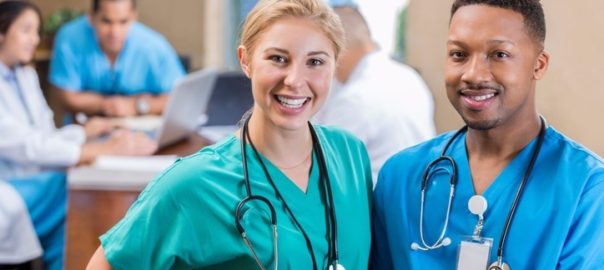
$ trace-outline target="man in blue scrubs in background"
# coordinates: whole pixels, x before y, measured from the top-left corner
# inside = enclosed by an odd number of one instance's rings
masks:
[[[451,132],[394,155],[382,168],[374,196],[372,269],[484,269],[490,265],[495,269],[602,269],[604,261],[604,166],[602,158],[565,136],[541,119],[535,106],[536,82],[545,75],[550,57],[544,49],[545,29],[543,10],[538,0],[456,0],[452,6],[447,46],[445,80],[448,98],[468,127],[456,136]],[[457,178],[449,212],[451,164],[447,161],[437,162],[425,183],[425,197],[421,197],[424,168],[442,155],[450,156],[456,162]],[[470,211],[468,205],[470,198],[479,194],[485,199]],[[477,209],[484,210],[482,224]],[[510,222],[505,235],[508,215]]]
[[[55,40],[49,78],[50,82],[61,90],[61,97],[68,110],[75,113],[82,112],[89,115],[126,116],[153,114],[161,114],[168,98],[167,92],[172,88],[176,80],[184,76],[184,70],[174,50],[165,38],[158,33],[136,21],[136,0],[93,0],[91,13],[74,20],[61,28]]]

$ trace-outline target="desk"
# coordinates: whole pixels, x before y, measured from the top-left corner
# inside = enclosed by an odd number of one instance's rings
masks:
[[[97,238],[104,233],[120,220],[137,197],[141,190],[136,191],[69,189],[69,200],[67,218],[67,234],[66,260],[65,265],[67,270],[79,270],[85,268],[89,260],[101,242]],[[192,135],[188,140],[184,140],[174,145],[162,149],[158,154],[175,154],[181,156],[185,156],[196,152],[202,147],[209,144],[206,140],[196,135]]]

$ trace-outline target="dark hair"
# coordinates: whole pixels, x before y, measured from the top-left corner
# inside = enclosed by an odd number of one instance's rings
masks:
[[[93,0],[92,3],[92,9],[93,13],[97,13],[100,9],[100,2],[104,0]],[[132,8],[135,9],[136,9],[136,0],[129,0],[132,4]],[[119,0],[109,0],[112,1],[121,1]]]
[[[545,42],[546,30],[544,12],[540,0],[456,0],[453,4],[451,10],[451,19],[456,11],[461,7],[469,5],[485,5],[514,11],[522,15],[524,20],[524,24],[527,31],[535,40],[541,43]]]
[[[33,10],[38,16],[41,24],[42,18],[41,13],[38,7],[34,4],[30,2],[22,0],[8,0],[0,2],[0,34],[6,34],[10,27],[19,16],[26,10]]]

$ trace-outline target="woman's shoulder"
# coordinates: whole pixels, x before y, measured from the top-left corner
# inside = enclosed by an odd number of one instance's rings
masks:
[[[171,190],[185,190],[189,188],[191,182],[198,183],[218,178],[223,179],[229,174],[228,171],[236,164],[240,163],[239,145],[238,140],[235,136],[229,136],[221,141],[203,148],[195,154],[180,158],[173,164],[158,176],[150,185],[158,185]]]
[[[340,144],[361,146],[364,147],[362,141],[350,132],[341,128],[335,126],[313,125],[318,137],[323,140],[327,141],[331,143]]]
[[[315,125],[315,129],[320,141],[325,154],[341,160],[344,157],[357,157],[352,159],[356,162],[365,163],[369,164],[369,156],[364,143],[350,132],[339,128],[338,127]]]

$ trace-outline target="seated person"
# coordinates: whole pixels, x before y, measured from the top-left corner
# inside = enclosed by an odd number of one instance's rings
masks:
[[[350,131],[364,142],[370,154],[374,184],[377,179],[377,173],[386,159],[398,151],[421,142],[434,136],[435,132],[433,117],[433,102],[431,94],[423,80],[412,68],[394,61],[384,52],[379,50],[372,39],[367,23],[356,7],[348,3],[343,6],[333,4],[343,24],[346,35],[346,50],[342,53],[336,72],[336,80],[333,84],[333,89],[325,105],[315,116],[314,123],[339,126]]]
[[[56,36],[50,69],[49,82],[59,89],[60,96],[67,109],[73,113],[82,112],[88,115],[125,116],[152,114],[161,114],[168,98],[167,92],[172,88],[176,80],[184,76],[184,70],[175,52],[166,39],[158,33],[136,21],[136,0],[93,0],[92,9],[89,15],[80,17],[62,27]]]
[[[0,3],[0,179],[23,179],[28,182],[35,182],[37,175],[56,169],[60,170],[72,165],[91,162],[100,154],[147,155],[155,152],[156,144],[144,135],[121,130],[113,131],[107,120],[93,119],[84,127],[72,125],[58,129],[54,126],[52,113],[45,101],[40,88],[38,78],[34,69],[23,64],[32,60],[34,51],[39,41],[40,13],[36,6],[26,1],[9,0]],[[102,133],[112,132],[110,140],[102,143],[85,143],[86,139]],[[50,181],[40,181],[39,190],[44,190],[46,199],[58,194],[46,186]],[[16,189],[26,182],[10,182]],[[47,209],[47,205],[31,204],[35,207]],[[64,186],[64,173],[60,181],[53,181]],[[21,193],[24,201],[32,201]],[[60,237],[51,238],[63,243]],[[60,220],[64,225],[64,212]],[[49,269],[62,269],[61,265]],[[67,194],[63,194],[63,203]],[[0,239],[0,244],[4,243],[4,239]],[[50,208],[57,212],[57,208]],[[7,194],[2,193],[2,198]],[[0,235],[3,233],[0,227]],[[25,260],[30,259],[26,255]]]

